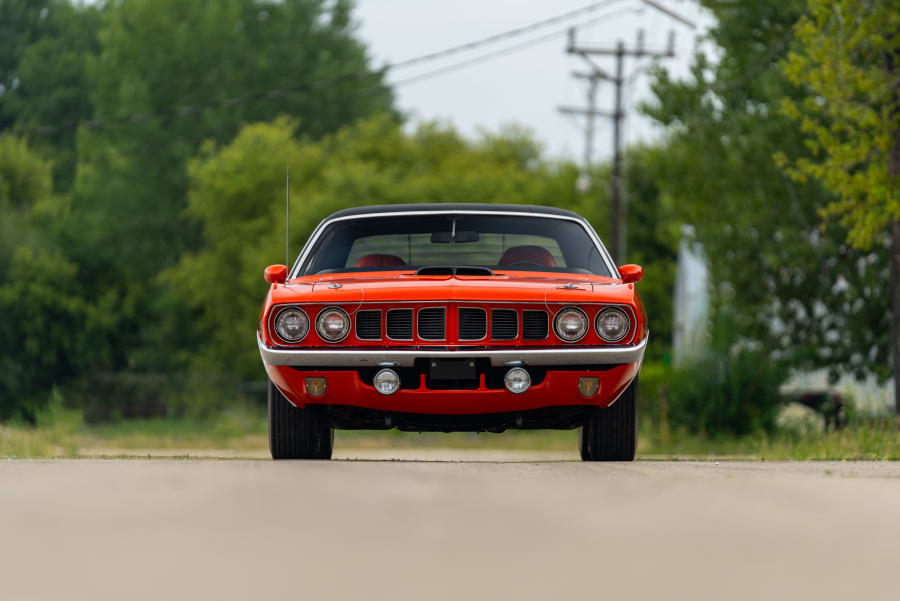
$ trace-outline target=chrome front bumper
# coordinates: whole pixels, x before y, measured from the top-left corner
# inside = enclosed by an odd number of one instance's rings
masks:
[[[289,349],[266,346],[258,335],[258,345],[263,361],[269,366],[347,367],[351,368],[385,366],[412,367],[416,358],[489,358],[492,366],[504,366],[521,364],[539,366],[574,365],[623,364],[640,362],[644,354],[647,338],[634,345],[611,347],[563,347],[547,349],[439,350],[418,349],[412,350],[355,350]]]

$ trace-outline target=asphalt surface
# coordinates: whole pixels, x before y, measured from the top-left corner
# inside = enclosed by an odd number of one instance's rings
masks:
[[[537,461],[539,455],[504,454],[505,463],[490,453],[462,453],[469,461],[362,461],[296,462],[197,460],[81,460],[0,462],[0,598],[11,601],[38,599],[650,599],[840,599],[900,599],[900,463],[638,462],[631,464],[587,464],[571,461]],[[377,456],[344,451],[343,456]],[[394,455],[414,458],[416,450]]]

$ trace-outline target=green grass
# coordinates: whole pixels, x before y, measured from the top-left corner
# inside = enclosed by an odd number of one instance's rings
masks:
[[[785,431],[768,434],[762,433],[741,438],[725,437],[713,439],[683,433],[673,434],[656,430],[643,430],[639,446],[639,455],[660,455],[674,458],[685,457],[713,457],[764,460],[900,460],[900,423],[888,418],[857,421],[841,430],[822,432],[799,432]]]
[[[229,452],[235,455],[264,456],[267,449],[266,416],[257,409],[235,408],[209,419],[137,419],[97,425],[84,423],[80,413],[55,405],[41,414],[35,427],[12,422],[0,425],[0,458],[70,457],[125,454],[138,452],[201,455],[205,452]],[[727,437],[713,439],[646,426],[640,432],[638,456],[645,458],[694,459],[817,460],[900,460],[900,422],[883,418],[859,421],[840,431],[799,433],[790,431],[737,438]],[[335,443],[337,448],[471,448],[558,451],[575,452],[577,436],[576,431],[512,431],[501,434],[442,433],[404,433],[393,430],[384,432],[362,431],[338,431]]]

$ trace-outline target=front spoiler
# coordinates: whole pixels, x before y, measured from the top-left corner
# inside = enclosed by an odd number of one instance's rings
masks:
[[[437,350],[424,348],[409,350],[379,350],[357,349],[350,350],[290,349],[267,346],[258,335],[258,345],[264,363],[271,366],[342,367],[352,368],[386,366],[412,367],[416,359],[423,358],[489,358],[492,366],[527,365],[541,366],[626,364],[640,362],[644,354],[647,338],[633,345],[611,347],[564,347],[545,349]]]

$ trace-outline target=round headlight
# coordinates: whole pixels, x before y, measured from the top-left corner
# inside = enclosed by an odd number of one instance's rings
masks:
[[[390,395],[397,391],[400,385],[400,379],[397,373],[390,369],[385,368],[376,373],[373,380],[374,386],[378,392],[386,395]]]
[[[518,367],[514,367],[507,372],[504,379],[506,388],[511,392],[517,394],[525,392],[530,387],[531,381],[530,374],[525,369]]]
[[[337,342],[346,337],[350,330],[350,319],[347,313],[338,307],[325,308],[318,316],[316,324],[317,331],[322,338],[329,342]]]
[[[588,321],[584,312],[575,307],[566,307],[559,311],[556,316],[554,322],[554,328],[559,338],[566,342],[574,342],[579,340],[586,334],[588,327]]]
[[[279,338],[287,342],[297,342],[303,339],[308,332],[309,326],[309,320],[306,314],[301,310],[297,308],[287,308],[278,313],[274,321],[274,329]]]
[[[624,310],[617,308],[606,308],[598,313],[595,322],[595,327],[598,334],[605,342],[617,342],[623,339],[628,333],[630,329],[630,321]]]

